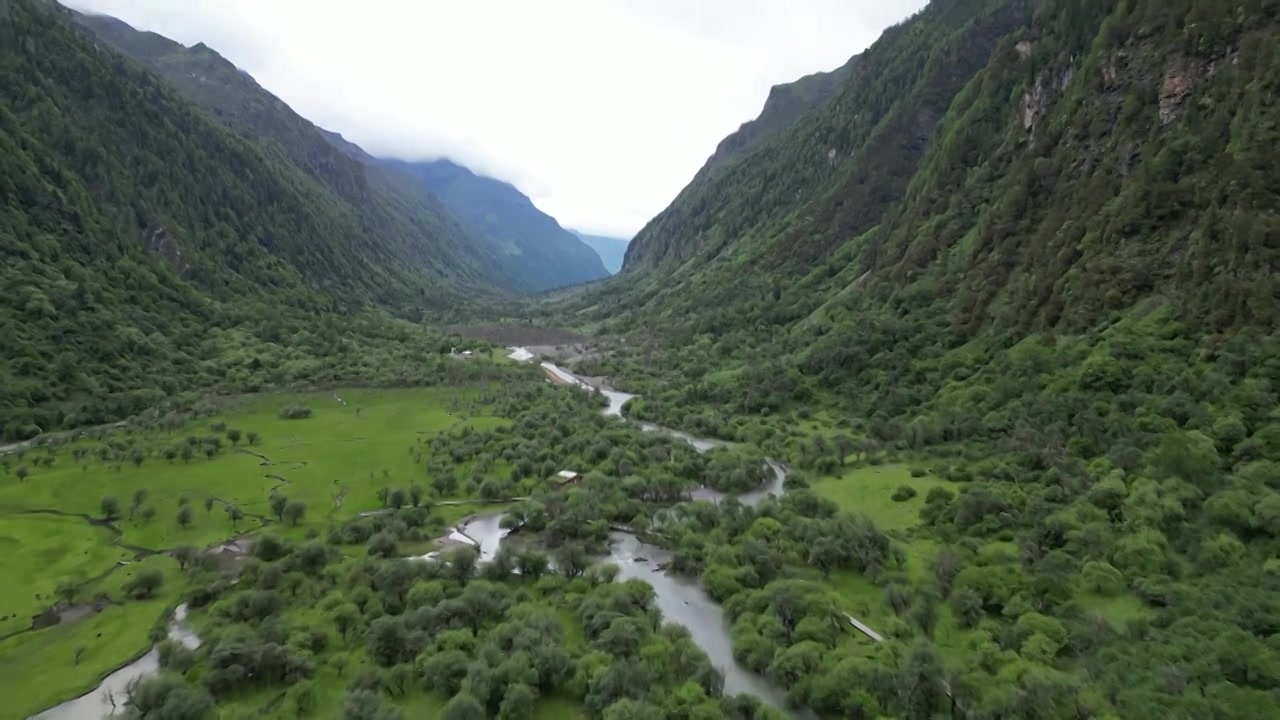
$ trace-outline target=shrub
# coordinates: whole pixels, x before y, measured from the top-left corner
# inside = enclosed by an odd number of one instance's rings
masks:
[[[890,498],[896,502],[904,502],[913,498],[917,495],[917,491],[915,488],[904,485],[896,489]]]
[[[312,411],[308,406],[294,405],[284,407],[280,410],[279,415],[282,419],[304,419],[308,418],[312,415]]]
[[[910,469],[910,474],[912,478],[922,478],[928,474],[926,470],[922,468],[915,467]]]

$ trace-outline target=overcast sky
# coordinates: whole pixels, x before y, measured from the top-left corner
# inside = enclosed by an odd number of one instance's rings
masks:
[[[833,69],[875,40],[883,29],[923,7],[923,0],[355,0],[63,0],[74,9],[108,14],[189,45],[204,41],[310,120],[355,142],[373,154],[418,159],[447,156],[479,172],[512,182],[565,226],[589,232],[629,237],[673,199],[724,137],[758,113],[771,86],[815,71]]]

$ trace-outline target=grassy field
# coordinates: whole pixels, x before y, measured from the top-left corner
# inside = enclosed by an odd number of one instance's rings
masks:
[[[377,507],[376,489],[430,481],[408,449],[420,440],[462,422],[485,428],[505,421],[491,417],[464,418],[447,408],[467,392],[453,388],[384,391],[370,390],[339,391],[346,404],[339,403],[332,394],[259,396],[231,405],[223,417],[205,418],[172,433],[147,435],[136,440],[160,447],[170,447],[190,435],[209,436],[214,422],[258,434],[261,439],[252,447],[245,441],[211,460],[201,457],[187,462],[149,457],[139,467],[127,462],[115,467],[99,463],[77,464],[65,448],[53,468],[35,468],[24,483],[9,474],[0,481],[0,517],[26,510],[50,508],[99,516],[102,496],[117,498],[124,516],[119,522],[126,543],[157,550],[185,545],[203,547],[250,530],[260,524],[253,516],[270,516],[269,497],[272,489],[306,504],[306,515],[300,526],[324,525],[328,519],[344,519]],[[131,497],[142,489],[157,515],[149,521],[131,516]],[[220,503],[208,511],[203,504],[208,497],[235,504],[249,517],[233,525]],[[301,404],[312,408],[312,418],[286,421],[277,415],[282,407]],[[189,496],[194,511],[191,524],[183,529],[176,521],[180,497]]]
[[[0,519],[0,578],[5,579],[0,584],[0,638],[28,627],[34,616],[47,610],[55,601],[55,589],[62,582],[81,584],[110,569],[120,561],[129,559],[133,554],[111,545],[112,535],[107,528],[92,526],[81,518],[46,515],[24,515]]]
[[[955,492],[955,484],[929,475],[914,479],[906,465],[867,466],[848,469],[841,477],[824,479],[814,484],[814,491],[821,496],[833,500],[843,511],[864,513],[873,519],[881,529],[888,531],[909,528],[919,523],[919,511],[929,490],[935,487],[946,487]],[[909,486],[917,491],[916,496],[903,502],[894,501],[891,497],[900,486]]]
[[[507,421],[493,416],[469,416],[464,412],[481,390],[454,387],[398,390],[342,390],[335,393],[259,395],[224,401],[219,415],[194,420],[171,432],[118,431],[102,441],[83,441],[58,449],[51,467],[40,462],[47,450],[31,450],[22,458],[5,458],[9,470],[0,476],[0,638],[29,628],[32,617],[55,605],[55,591],[61,583],[81,584],[76,599],[87,599],[100,590],[117,599],[120,586],[144,565],[123,566],[98,583],[86,583],[136,555],[129,546],[162,551],[182,546],[207,547],[260,528],[271,513],[269,499],[272,489],[307,506],[298,527],[284,527],[284,534],[300,539],[308,532],[378,507],[377,489],[430,483],[412,448],[436,434],[460,424],[489,428]],[[88,689],[112,669],[147,648],[149,630],[164,611],[177,602],[176,571],[157,599],[111,606],[97,614],[46,629],[19,633],[0,643],[0,697],[7,698],[6,709],[30,713]],[[188,462],[162,459],[161,450],[181,444],[187,436],[223,435],[225,449],[211,460],[200,454]],[[75,458],[75,453],[114,439],[148,451],[140,465]],[[111,530],[79,517],[29,513],[46,510],[100,518],[102,497],[115,497],[122,516],[114,523],[123,534],[116,545]],[[313,416],[299,420],[281,419],[281,408],[306,404]],[[441,507],[436,514],[453,521],[482,507]],[[182,497],[189,498],[192,521],[184,528],[176,520]],[[149,521],[131,507],[138,490],[146,492],[142,507],[155,509]],[[213,425],[220,423],[243,432],[237,447]],[[247,516],[232,523],[222,502],[235,503]],[[164,556],[146,559],[145,564],[174,565]],[[19,480],[18,464],[28,467],[29,476]],[[247,433],[257,433],[257,443],[248,444]],[[78,663],[73,662],[77,648],[83,648]]]
[[[176,562],[166,556],[155,556],[121,568],[90,588],[91,592],[104,592],[117,603],[77,621],[16,635],[0,642],[0,697],[5,698],[0,716],[22,718],[93,689],[111,671],[150,648],[149,632],[159,619],[176,604],[180,590]],[[122,587],[145,568],[161,568],[166,580],[155,598],[142,601],[131,601],[124,598]]]

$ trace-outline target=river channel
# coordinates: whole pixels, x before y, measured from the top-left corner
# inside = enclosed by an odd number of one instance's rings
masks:
[[[722,608],[709,597],[696,580],[672,575],[662,570],[672,558],[670,550],[642,542],[629,533],[612,532],[610,554],[600,562],[615,564],[619,569],[618,580],[639,579],[651,585],[664,620],[684,626],[724,676],[725,695],[750,694],[798,719],[815,717],[809,712],[788,707],[784,691],[769,680],[744,668],[733,656],[730,627]],[[34,716],[28,720],[97,720],[115,714],[111,698],[123,709],[126,688],[132,680],[158,671],[158,651],[154,648],[138,660],[112,673],[95,690]],[[451,540],[474,543],[479,548],[481,562],[492,559],[507,531],[500,527],[501,512],[478,514],[451,532]],[[609,400],[604,415],[621,417],[625,403],[637,396],[608,389],[598,389],[553,363],[543,362],[542,367],[565,384],[602,394]],[[769,497],[783,494],[787,469],[774,459],[766,459],[773,477],[759,489],[734,496],[744,505],[755,505]],[[643,431],[660,432],[685,441],[701,453],[731,444],[720,440],[700,438],[649,423],[634,421]],[[179,605],[169,636],[191,647],[198,647],[200,641],[182,622],[187,610]],[[707,488],[693,490],[693,498],[719,502],[730,495]],[[416,559],[427,559],[437,556],[435,551]]]
[[[33,716],[29,720],[99,720],[124,709],[129,685],[137,679],[159,671],[159,649],[154,647],[133,662],[118,669],[110,674],[92,691]],[[190,648],[198,647],[201,641],[184,623],[187,612],[186,604],[182,604],[175,609],[173,620],[169,629],[169,638],[179,642]]]

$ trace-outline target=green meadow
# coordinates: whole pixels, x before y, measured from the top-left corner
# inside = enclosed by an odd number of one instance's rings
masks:
[[[479,386],[389,390],[354,389],[328,393],[260,395],[220,400],[212,415],[195,418],[169,430],[122,429],[50,450],[39,448],[6,457],[0,486],[0,692],[9,710],[22,717],[92,688],[104,675],[147,649],[151,627],[177,603],[180,588],[176,562],[161,553],[180,547],[206,548],[273,524],[294,539],[380,506],[377,489],[430,483],[422,458],[428,438],[455,426],[492,427],[507,421],[476,411]],[[166,580],[159,593],[147,600],[129,599],[121,589],[138,571],[150,567],[161,569]],[[35,615],[94,599],[105,608],[44,629],[30,629]],[[201,453],[165,459],[165,449],[182,446],[188,437],[222,437],[223,448],[210,458]],[[274,518],[269,501],[273,491],[303,504],[306,510],[295,525]],[[111,443],[130,448],[127,460],[99,461],[98,448]],[[435,514],[453,522],[477,508],[441,506]],[[284,419],[280,410],[300,405],[312,410],[308,419]],[[114,498],[119,514],[110,527],[104,522],[104,498]],[[179,509],[185,502],[189,516],[185,526],[179,522]],[[245,516],[233,521],[227,505],[237,506]],[[231,430],[241,431],[233,443]]]
[[[814,483],[813,488],[817,494],[834,502],[844,511],[865,514],[902,546],[906,556],[905,573],[913,584],[926,583],[929,573],[929,560],[942,546],[920,530],[920,511],[930,490],[939,486],[957,494],[962,485],[927,474],[915,478],[905,464],[861,465],[847,470],[841,476],[825,478]],[[887,637],[901,622],[885,598],[885,590],[863,574],[841,569],[831,574],[827,582],[838,595],[844,609]],[[1080,590],[1075,593],[1075,600],[1084,611],[1095,613],[1116,627],[1122,627],[1127,621],[1150,616],[1150,609],[1131,593],[1107,596]],[[938,606],[938,620],[932,639],[945,655],[956,659],[968,651],[971,632],[961,625],[947,604]],[[1018,564],[1019,548],[1012,542],[992,541],[978,549],[975,559],[981,565]],[[915,489],[916,494],[905,500],[893,500],[894,492],[903,486]],[[869,644],[870,640],[857,633],[854,642],[861,645]]]
[[[102,593],[110,602],[99,612],[85,614],[82,618],[36,631],[13,634],[0,641],[0,697],[4,698],[4,717],[23,718],[90,690],[115,669],[147,651],[151,647],[150,631],[165,614],[177,604],[180,590],[177,562],[166,556],[154,556],[122,567],[85,589],[88,594]],[[163,572],[164,582],[154,597],[144,600],[130,600],[124,593],[124,587],[140,573],[150,568]]]
[[[379,507],[376,492],[381,487],[426,483],[429,479],[409,449],[421,440],[460,423],[488,427],[505,421],[487,416],[469,417],[448,407],[473,399],[474,389],[340,390],[341,404],[329,393],[257,396],[228,402],[220,415],[196,420],[172,432],[127,432],[127,439],[157,451],[136,465],[128,461],[111,464],[76,461],[64,447],[51,468],[32,467],[25,482],[8,473],[0,486],[0,516],[41,509],[101,516],[102,497],[113,497],[119,502],[124,543],[155,550],[184,546],[203,547],[249,531],[271,515],[269,499],[273,490],[305,504],[306,512],[298,527],[319,526]],[[253,445],[243,438],[210,460],[200,455],[188,461],[157,458],[159,451],[192,436],[226,435],[209,429],[221,425],[259,436]],[[300,404],[312,409],[312,417],[290,421],[279,417],[280,409]],[[183,528],[176,520],[181,498],[188,498],[194,510],[189,526]],[[235,504],[246,516],[233,524],[223,503]],[[140,489],[146,498],[136,511],[131,500]],[[157,511],[149,520],[142,509],[149,506]]]
[[[814,484],[813,489],[817,494],[834,502],[844,511],[866,514],[874,520],[880,528],[887,531],[908,529],[918,524],[920,510],[929,491],[935,487],[945,487],[956,493],[958,485],[929,475],[915,478],[905,464],[869,465],[848,469],[839,477],[822,479]],[[892,500],[893,493],[902,485],[916,489],[916,495],[905,501]]]
[[[0,638],[30,625],[32,617],[48,609],[55,601],[57,587],[63,583],[83,583],[100,574],[109,571],[119,562],[130,559],[133,554],[111,544],[112,534],[107,528],[91,526],[81,518],[49,515],[19,515],[0,518],[0,578],[5,579],[0,584]]]

